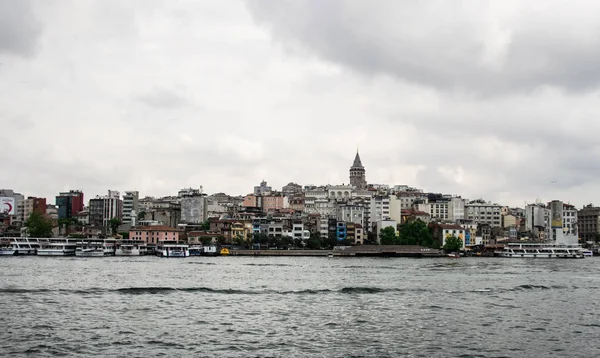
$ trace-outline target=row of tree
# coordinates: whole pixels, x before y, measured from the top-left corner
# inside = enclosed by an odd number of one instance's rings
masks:
[[[423,220],[414,220],[401,225],[398,236],[396,233],[396,228],[390,226],[381,230],[379,239],[381,245],[418,245],[426,247],[438,249],[439,247],[439,242],[433,238],[431,230]],[[462,240],[454,235],[450,237],[446,238],[443,249],[447,251],[459,251],[462,247]]]

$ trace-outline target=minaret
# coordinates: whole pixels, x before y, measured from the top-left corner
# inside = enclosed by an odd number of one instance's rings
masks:
[[[354,186],[358,189],[361,190],[366,188],[365,169],[362,164],[359,154],[357,149],[356,156],[353,163],[352,167],[350,169],[350,184]]]

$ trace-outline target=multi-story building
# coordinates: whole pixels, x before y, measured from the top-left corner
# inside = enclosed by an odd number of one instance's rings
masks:
[[[24,220],[27,220],[32,213],[37,213],[45,216],[47,208],[46,198],[28,197],[24,202]]]
[[[583,207],[577,214],[578,222],[579,236],[583,242],[598,242],[598,237],[600,233],[600,207],[596,207],[590,204]]]
[[[393,220],[379,220],[373,223],[373,229],[372,231],[376,237],[377,242],[379,245],[380,241],[380,233],[382,229],[389,227],[393,227],[396,233],[396,235],[398,235],[397,224],[397,222]]]
[[[123,203],[120,197],[120,193],[117,191],[109,190],[107,196],[97,196],[89,201],[88,211],[89,223],[93,226],[101,226],[106,228],[110,227],[110,221],[113,219],[117,219],[122,222]]]
[[[298,194],[302,193],[302,186],[298,184],[291,182],[286,185],[282,187],[282,193],[287,196],[287,195]]]
[[[122,220],[123,224],[135,226],[136,225],[137,215],[139,212],[139,191],[126,191],[123,197],[123,211]]]
[[[337,220],[342,221],[349,223],[360,224],[362,227],[365,223],[365,207],[360,205],[348,204],[341,204],[337,206]]]
[[[373,196],[370,201],[369,210],[370,214],[368,218],[368,224],[384,220],[390,220],[390,196]],[[367,222],[364,223],[367,224]]]
[[[180,234],[182,234],[184,230],[175,229],[170,227],[164,226],[139,226],[131,228],[129,232],[129,236],[131,240],[141,240],[149,244],[157,244],[162,241],[179,241]]]
[[[8,213],[8,220],[4,219],[10,222],[10,225],[21,226],[26,219],[25,216],[25,198],[22,194],[14,192],[12,189],[0,189],[0,197],[3,205],[0,209],[1,210]]]
[[[56,204],[58,211],[59,219],[71,218],[71,217],[84,209],[84,195],[82,191],[76,190],[71,190],[68,192],[61,192],[56,198]]]
[[[180,200],[181,210],[181,222],[186,223],[195,223],[197,224],[206,221],[208,212],[207,201],[206,196],[198,191],[196,192],[187,192],[183,194]]]
[[[530,204],[526,206],[525,215],[525,230],[532,234],[531,239],[538,241],[544,241],[552,238],[551,219],[552,214],[550,209],[543,204],[537,203],[539,204]]]
[[[488,202],[481,200],[475,200],[465,204],[465,219],[474,221],[479,224],[488,224],[492,227],[501,227],[502,223],[501,214],[502,210],[502,206],[494,203]]]

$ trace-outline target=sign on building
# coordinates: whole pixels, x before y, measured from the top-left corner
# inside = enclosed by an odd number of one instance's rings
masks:
[[[10,215],[15,215],[15,199],[12,197],[0,197],[0,212],[9,214]]]

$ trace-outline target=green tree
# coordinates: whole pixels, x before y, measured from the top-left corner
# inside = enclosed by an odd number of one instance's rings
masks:
[[[110,219],[108,223],[110,228],[111,228],[113,236],[114,235],[116,235],[118,227],[121,225],[121,221],[119,219],[115,218],[111,219]]]
[[[400,243],[400,240],[396,233],[395,227],[389,226],[380,230],[379,236],[380,240],[379,240],[381,245],[395,245]]]
[[[210,228],[210,222],[207,220],[203,222],[201,226],[202,230],[208,231]]]
[[[446,238],[446,241],[443,247],[444,250],[452,252],[453,251],[458,251],[462,249],[462,245],[463,243],[461,239],[453,235]]]
[[[337,245],[338,243],[337,237],[335,233],[330,233],[323,243],[323,246],[328,249],[331,249]]]
[[[129,238],[129,232],[120,232],[119,235],[121,235],[122,239],[124,240],[128,240]]]
[[[37,212],[33,212],[29,217],[24,224],[25,227],[27,227],[29,236],[35,238],[52,237],[52,230],[53,226],[51,220],[41,214]]]
[[[306,243],[307,248],[312,249],[321,249],[322,245],[323,245],[323,241],[318,233],[312,233],[309,239]]]
[[[412,221],[408,222],[402,225],[400,229],[400,241],[402,245],[419,245],[427,247],[431,247],[433,244],[433,239],[432,234],[426,223],[419,219]]]
[[[146,212],[144,211],[140,211],[137,216],[137,219],[140,220],[145,220],[145,218]]]

